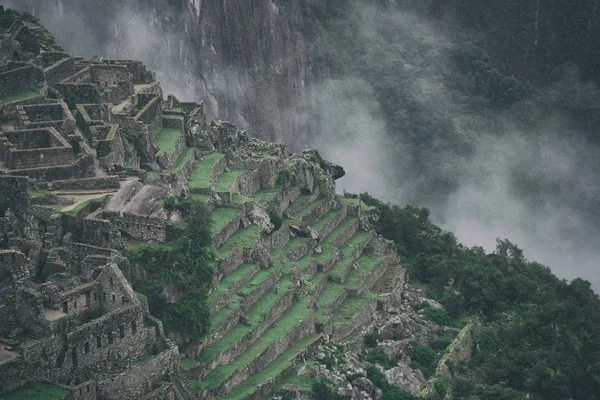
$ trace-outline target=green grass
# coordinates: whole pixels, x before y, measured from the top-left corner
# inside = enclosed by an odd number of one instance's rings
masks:
[[[211,199],[211,195],[205,194],[197,194],[193,193],[192,195],[191,193],[191,197],[200,202],[205,203],[209,200]]]
[[[0,105],[8,104],[14,102],[24,100],[35,97],[39,96],[40,92],[33,89],[27,89],[27,90],[20,92],[7,95],[0,98]]]
[[[168,119],[176,119],[183,120],[184,118],[184,116],[182,115],[163,115],[163,118]]]
[[[331,278],[340,280],[345,273],[351,266],[352,262],[354,261],[352,257],[345,257],[335,262],[335,263],[328,272]]]
[[[156,145],[158,149],[157,155],[163,153],[167,153],[168,155],[172,155],[176,148],[182,133],[181,129],[171,128],[163,128],[160,132],[156,140]]]
[[[229,307],[224,307],[211,317],[211,330],[215,328],[225,319],[234,312],[239,309],[244,300],[245,296],[252,292],[272,275],[278,271],[274,268],[261,270],[256,273],[249,282],[232,293],[229,304]],[[238,294],[245,294],[243,297]]]
[[[352,270],[347,277],[345,281],[345,286],[357,289],[361,284],[363,279],[367,274],[371,272],[383,261],[384,257],[375,258],[369,257],[364,254],[358,258],[357,262],[361,269],[356,270]]]
[[[284,213],[290,214],[292,210],[296,208],[296,207],[307,199],[313,195],[309,194],[301,194],[285,209]]]
[[[308,296],[299,300],[289,309],[268,329],[258,338],[256,342],[239,357],[229,364],[220,366],[211,372],[205,379],[204,384],[211,389],[215,389],[238,369],[247,366],[253,361],[266,349],[271,345],[284,337],[296,326],[313,312],[307,308],[309,298]]]
[[[250,198],[242,195],[237,194],[233,194],[232,196],[232,200],[237,203],[244,203],[253,201],[254,200]]]
[[[317,300],[321,308],[326,308],[330,306],[342,295],[344,291],[344,287],[339,284],[334,282],[328,281],[324,287],[322,291]]]
[[[230,191],[230,187],[234,182],[236,178],[246,172],[246,170],[237,169],[230,172],[226,172],[222,173],[218,180],[214,184],[213,186],[216,192],[225,192]]]
[[[294,215],[294,219],[300,220],[304,217],[309,214],[319,206],[322,204],[322,200],[323,199],[319,198],[313,201]]]
[[[209,295],[207,301],[209,305],[213,304],[224,295],[229,292],[234,285],[238,282],[245,279],[248,275],[258,267],[253,264],[242,264],[233,271],[221,279],[219,283],[219,287]]]
[[[176,112],[182,112],[183,110],[183,108],[179,106],[174,106],[176,107],[173,107],[169,110]]]
[[[104,195],[102,196],[97,198],[89,199],[87,200],[82,202],[73,208],[73,209],[65,211],[64,214],[71,216],[76,216],[78,213],[80,211],[88,205],[91,204],[99,204],[103,201],[104,197]]]
[[[132,360],[131,362],[131,366],[134,366],[139,365],[153,358],[155,356],[151,355],[146,355],[139,357]]]
[[[228,257],[235,249],[247,248],[252,246],[258,239],[258,234],[261,229],[258,225],[251,225],[243,229],[239,229],[232,235],[217,249],[217,253],[220,258],[224,259]]]
[[[199,361],[195,359],[187,357],[184,357],[180,359],[180,365],[181,369],[185,372],[188,372],[199,364]]]
[[[211,230],[213,234],[217,233],[227,225],[233,218],[241,213],[241,210],[236,208],[223,207],[216,210],[211,213],[212,221],[212,225]]]
[[[364,242],[371,234],[368,232],[360,231],[353,236],[340,246],[340,250],[345,256],[349,256],[356,248],[360,244]]]
[[[70,395],[70,391],[57,386],[44,383],[32,383],[15,391],[2,395],[0,399],[5,400],[56,400],[63,399]]]
[[[356,222],[358,218],[353,216],[347,216],[327,237],[322,240],[322,245],[327,245],[335,240],[348,229],[350,225]]]
[[[177,171],[182,169],[185,163],[190,157],[193,152],[193,148],[189,148],[183,153],[182,153],[174,165],[169,168],[168,167],[168,171]]]
[[[342,304],[336,311],[332,320],[334,326],[338,327],[343,325],[349,322],[353,319],[355,315],[362,311],[366,304],[372,300],[374,296],[370,294],[362,293],[361,295],[355,298],[347,298]]]
[[[245,316],[250,320],[251,325],[238,324],[234,327],[224,336],[218,341],[212,345],[203,349],[199,361],[205,364],[211,360],[219,353],[229,348],[240,340],[245,335],[262,322],[267,314],[273,307],[278,300],[285,295],[290,287],[290,282],[289,277],[284,276],[278,281],[279,287],[278,294],[273,290],[269,290],[251,307],[246,311]]]
[[[317,231],[319,231],[329,224],[330,223],[343,212],[343,207],[337,210],[332,210],[328,211],[325,215],[312,225],[312,228]]]
[[[205,188],[210,186],[210,175],[211,169],[215,163],[225,156],[219,153],[211,153],[206,155],[197,161],[191,173],[190,182],[190,188]]]
[[[267,188],[260,189],[259,191],[255,193],[254,198],[257,201],[262,203],[266,203],[272,200],[279,192],[280,188],[277,184],[275,187],[271,189]]]
[[[358,198],[349,198],[343,197],[341,200],[343,205],[353,205],[358,206],[360,201]]]
[[[258,386],[262,383],[276,376],[285,370],[290,365],[294,362],[295,358],[318,338],[318,335],[310,335],[305,337],[288,349],[273,361],[267,365],[267,367],[249,379],[244,383],[227,395],[221,398],[229,400],[246,398],[256,391]]]

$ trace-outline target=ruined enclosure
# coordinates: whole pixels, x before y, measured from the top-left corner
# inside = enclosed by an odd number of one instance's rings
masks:
[[[74,161],[73,149],[69,143],[53,128],[38,128],[40,129],[25,130],[0,133],[0,158],[4,163],[5,167],[9,169],[26,169],[69,164]]]
[[[67,105],[64,101],[59,101],[54,103],[17,106],[19,121],[19,125],[26,129],[31,129],[41,127],[53,127],[65,137],[73,133],[75,126],[75,119],[72,114]]]

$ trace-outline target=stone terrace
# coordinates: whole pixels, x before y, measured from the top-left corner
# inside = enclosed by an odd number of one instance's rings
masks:
[[[0,166],[7,175],[0,175],[0,290],[0,364],[0,396],[9,390],[17,398],[42,389],[42,381],[76,399],[263,399],[277,385],[291,378],[304,355],[324,340],[347,341],[373,318],[386,273],[404,274],[393,244],[377,236],[371,227],[372,211],[358,198],[342,198],[336,194],[335,180],[344,174],[342,168],[326,161],[314,149],[291,155],[283,144],[265,143],[223,121],[208,122],[201,102],[181,102],[171,95],[165,100],[159,84],[141,62],[76,58],[65,52],[40,28],[12,16],[0,7]],[[216,266],[208,301],[211,317],[209,334],[200,340],[191,340],[175,332],[165,333],[161,322],[150,315],[146,298],[134,292],[131,285],[145,286],[148,274],[143,265],[130,266],[127,250],[142,244],[170,246],[170,233],[182,216],[165,211],[162,201],[168,196],[191,197],[203,202],[211,213]],[[163,293],[174,299],[181,295],[166,287]],[[281,217],[281,227],[275,228],[276,215]]]

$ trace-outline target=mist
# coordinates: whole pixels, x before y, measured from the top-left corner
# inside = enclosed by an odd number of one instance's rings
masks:
[[[334,57],[341,68],[329,77],[314,80],[305,88],[308,101],[309,137],[303,142],[285,130],[279,133],[284,140],[294,143],[294,150],[317,147],[325,157],[343,166],[348,174],[338,182],[339,191],[366,192],[394,204],[416,203],[430,208],[434,222],[451,231],[466,245],[478,245],[493,252],[496,238],[507,238],[523,249],[526,257],[549,266],[558,277],[570,279],[580,276],[590,281],[597,292],[600,288],[600,275],[597,263],[600,258],[600,186],[596,177],[600,175],[600,152],[589,128],[573,117],[573,109],[599,109],[600,91],[596,85],[580,79],[576,66],[565,65],[556,70],[553,82],[536,86],[509,107],[480,93],[479,86],[490,79],[467,73],[455,56],[459,50],[469,52],[475,40],[469,35],[399,8],[380,9],[355,0],[344,18],[330,22],[317,47]],[[203,99],[211,117],[223,117],[222,106],[215,98],[225,98],[232,108],[252,101],[249,72],[231,66],[213,70],[211,76],[199,77],[196,66],[198,56],[188,53],[183,33],[163,28],[165,19],[154,7],[132,7],[123,1],[113,10],[100,2],[77,2],[79,9],[63,6],[63,1],[50,2],[26,1],[2,1],[6,6],[34,14],[68,51],[85,56],[101,55],[110,58],[142,59],[155,72],[165,91],[186,100]],[[240,127],[253,129],[242,111],[228,113]],[[239,76],[234,88],[224,77]],[[501,84],[513,85],[509,77],[500,77]],[[295,119],[298,109],[283,111]],[[514,84],[514,91],[519,92],[521,86]]]
[[[457,66],[453,64],[451,53],[461,40],[417,15],[401,12],[391,13],[363,7],[358,14],[358,42],[363,42],[366,50],[383,46],[396,47],[398,57],[386,60],[390,53],[381,52],[371,67],[375,76],[368,80],[363,69],[357,68],[363,75],[329,80],[311,89],[319,105],[315,132],[309,145],[319,147],[325,157],[343,166],[349,174],[337,183],[339,189],[356,193],[365,192],[395,204],[416,203],[430,208],[434,222],[453,232],[463,244],[480,246],[494,252],[497,238],[507,238],[521,247],[527,259],[548,265],[558,277],[570,280],[579,276],[589,280],[597,292],[600,288],[598,199],[600,191],[597,178],[600,173],[599,148],[565,110],[576,108],[598,108],[600,92],[596,85],[581,81],[576,67],[566,65],[556,72],[554,81],[550,86],[535,88],[532,94],[507,109],[496,110],[482,98],[466,98],[454,89]],[[405,130],[391,130],[382,117],[381,105],[385,100],[373,91],[385,68],[404,77],[402,94],[450,127],[421,140],[409,122]],[[397,112],[407,113],[400,101]]]

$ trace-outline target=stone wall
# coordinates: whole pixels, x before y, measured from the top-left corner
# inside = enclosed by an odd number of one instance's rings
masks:
[[[57,181],[52,181],[50,189],[53,190],[93,190],[114,189],[118,189],[120,186],[120,181],[118,176],[104,176],[102,177],[98,177]]]
[[[37,86],[39,82],[43,81],[43,74],[41,70],[27,63],[16,64],[14,69],[6,70],[0,73],[0,96],[4,96],[15,93],[18,93]]]
[[[213,235],[213,237],[211,245],[213,248],[217,248],[228,239],[231,235],[237,231],[240,225],[241,220],[242,216],[238,214],[231,219],[224,228],[220,230],[220,231]]]
[[[114,400],[125,400],[142,398],[143,394],[153,391],[155,383],[165,379],[179,367],[179,356],[177,347],[172,346],[146,361],[129,369],[122,373],[108,379],[99,382],[98,387],[99,397]]]
[[[68,58],[60,59],[60,60],[45,68],[44,68],[43,72],[48,85],[54,85],[71,76],[76,72],[75,59],[70,57]]]
[[[30,208],[30,197],[28,193],[29,184],[28,179],[24,177],[0,175],[0,216],[4,216],[5,212],[9,208],[18,216],[22,217]]]
[[[155,97],[139,111],[134,118],[135,121],[141,122],[148,126],[148,132],[150,140],[154,142],[158,136],[163,126],[162,110],[161,106],[161,102],[159,97]]]
[[[162,219],[130,213],[122,213],[106,211],[104,213],[104,217],[108,220],[118,229],[137,239],[144,240],[154,240],[164,242],[167,240],[167,234],[166,221]]]
[[[227,394],[237,386],[252,376],[263,370],[268,363],[272,361],[294,344],[304,337],[314,332],[314,317],[311,315],[295,327],[283,338],[271,345],[252,362],[246,366],[233,372],[230,377],[226,380],[217,388],[212,392],[217,396],[223,396]]]

